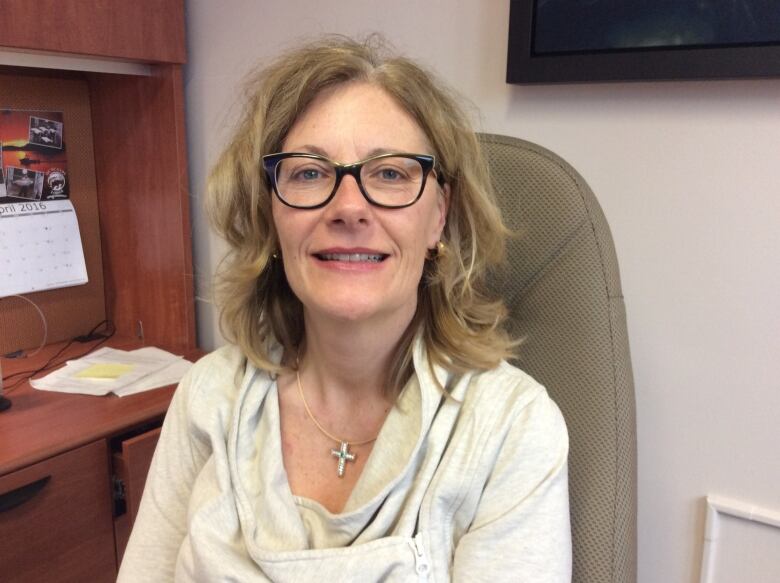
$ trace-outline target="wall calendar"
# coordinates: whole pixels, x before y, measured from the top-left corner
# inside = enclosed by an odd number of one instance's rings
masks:
[[[0,297],[84,284],[88,280],[76,213],[69,197],[65,134],[62,112],[0,109]]]

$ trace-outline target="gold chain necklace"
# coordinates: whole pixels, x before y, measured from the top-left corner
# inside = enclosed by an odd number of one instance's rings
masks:
[[[350,452],[348,448],[351,446],[361,446],[372,442],[376,440],[378,435],[370,439],[358,442],[352,442],[336,437],[323,428],[311,411],[305,398],[300,377],[300,372],[296,369],[296,376],[298,389],[307,415],[319,430],[319,431],[332,440],[340,444],[339,449],[331,449],[331,456],[338,458],[338,465],[337,470],[339,478],[343,477],[345,472],[346,462],[356,460],[356,454]]]

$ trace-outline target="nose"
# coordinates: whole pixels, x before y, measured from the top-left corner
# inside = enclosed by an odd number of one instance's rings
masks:
[[[365,224],[369,222],[372,211],[370,204],[361,191],[356,179],[351,175],[344,175],[333,198],[325,208],[327,221],[350,226]]]

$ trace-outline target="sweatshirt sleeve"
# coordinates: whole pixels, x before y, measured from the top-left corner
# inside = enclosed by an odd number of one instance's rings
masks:
[[[474,520],[456,546],[453,567],[453,580],[458,581],[522,581],[526,583],[568,583],[571,579],[571,543],[567,471],[568,437],[564,420],[558,408],[544,390],[517,412],[502,445],[494,466],[483,491]]]
[[[187,532],[187,514],[191,491],[197,475],[210,454],[210,446],[207,440],[196,431],[190,414],[192,398],[196,389],[195,378],[197,363],[183,379],[176,390],[167,413],[149,471],[140,506],[129,541],[124,554],[117,581],[123,583],[163,582],[173,581],[176,562],[179,550]]]

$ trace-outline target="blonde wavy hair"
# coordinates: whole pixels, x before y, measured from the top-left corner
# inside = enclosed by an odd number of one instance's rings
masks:
[[[221,311],[220,325],[224,337],[237,344],[256,366],[276,373],[286,368],[271,361],[270,352],[278,342],[288,357],[295,356],[304,335],[303,306],[290,289],[280,262],[272,258],[279,247],[271,210],[271,189],[261,165],[261,156],[279,151],[289,130],[319,92],[339,84],[361,82],[380,87],[412,115],[429,140],[440,171],[450,188],[449,208],[442,238],[445,250],[426,263],[418,291],[418,306],[414,317],[399,343],[389,372],[387,392],[398,394],[412,373],[412,340],[420,331],[431,361],[457,374],[472,370],[487,370],[496,366],[500,360],[511,356],[515,343],[502,327],[507,312],[502,301],[488,295],[485,284],[488,272],[502,263],[507,230],[503,224],[477,138],[457,98],[428,72],[411,60],[391,54],[380,37],[373,36],[361,42],[339,36],[329,36],[286,53],[248,78],[244,113],[231,140],[209,175],[206,204],[213,226],[230,247],[217,272],[216,299]],[[294,366],[295,358],[287,358],[286,366]]]

